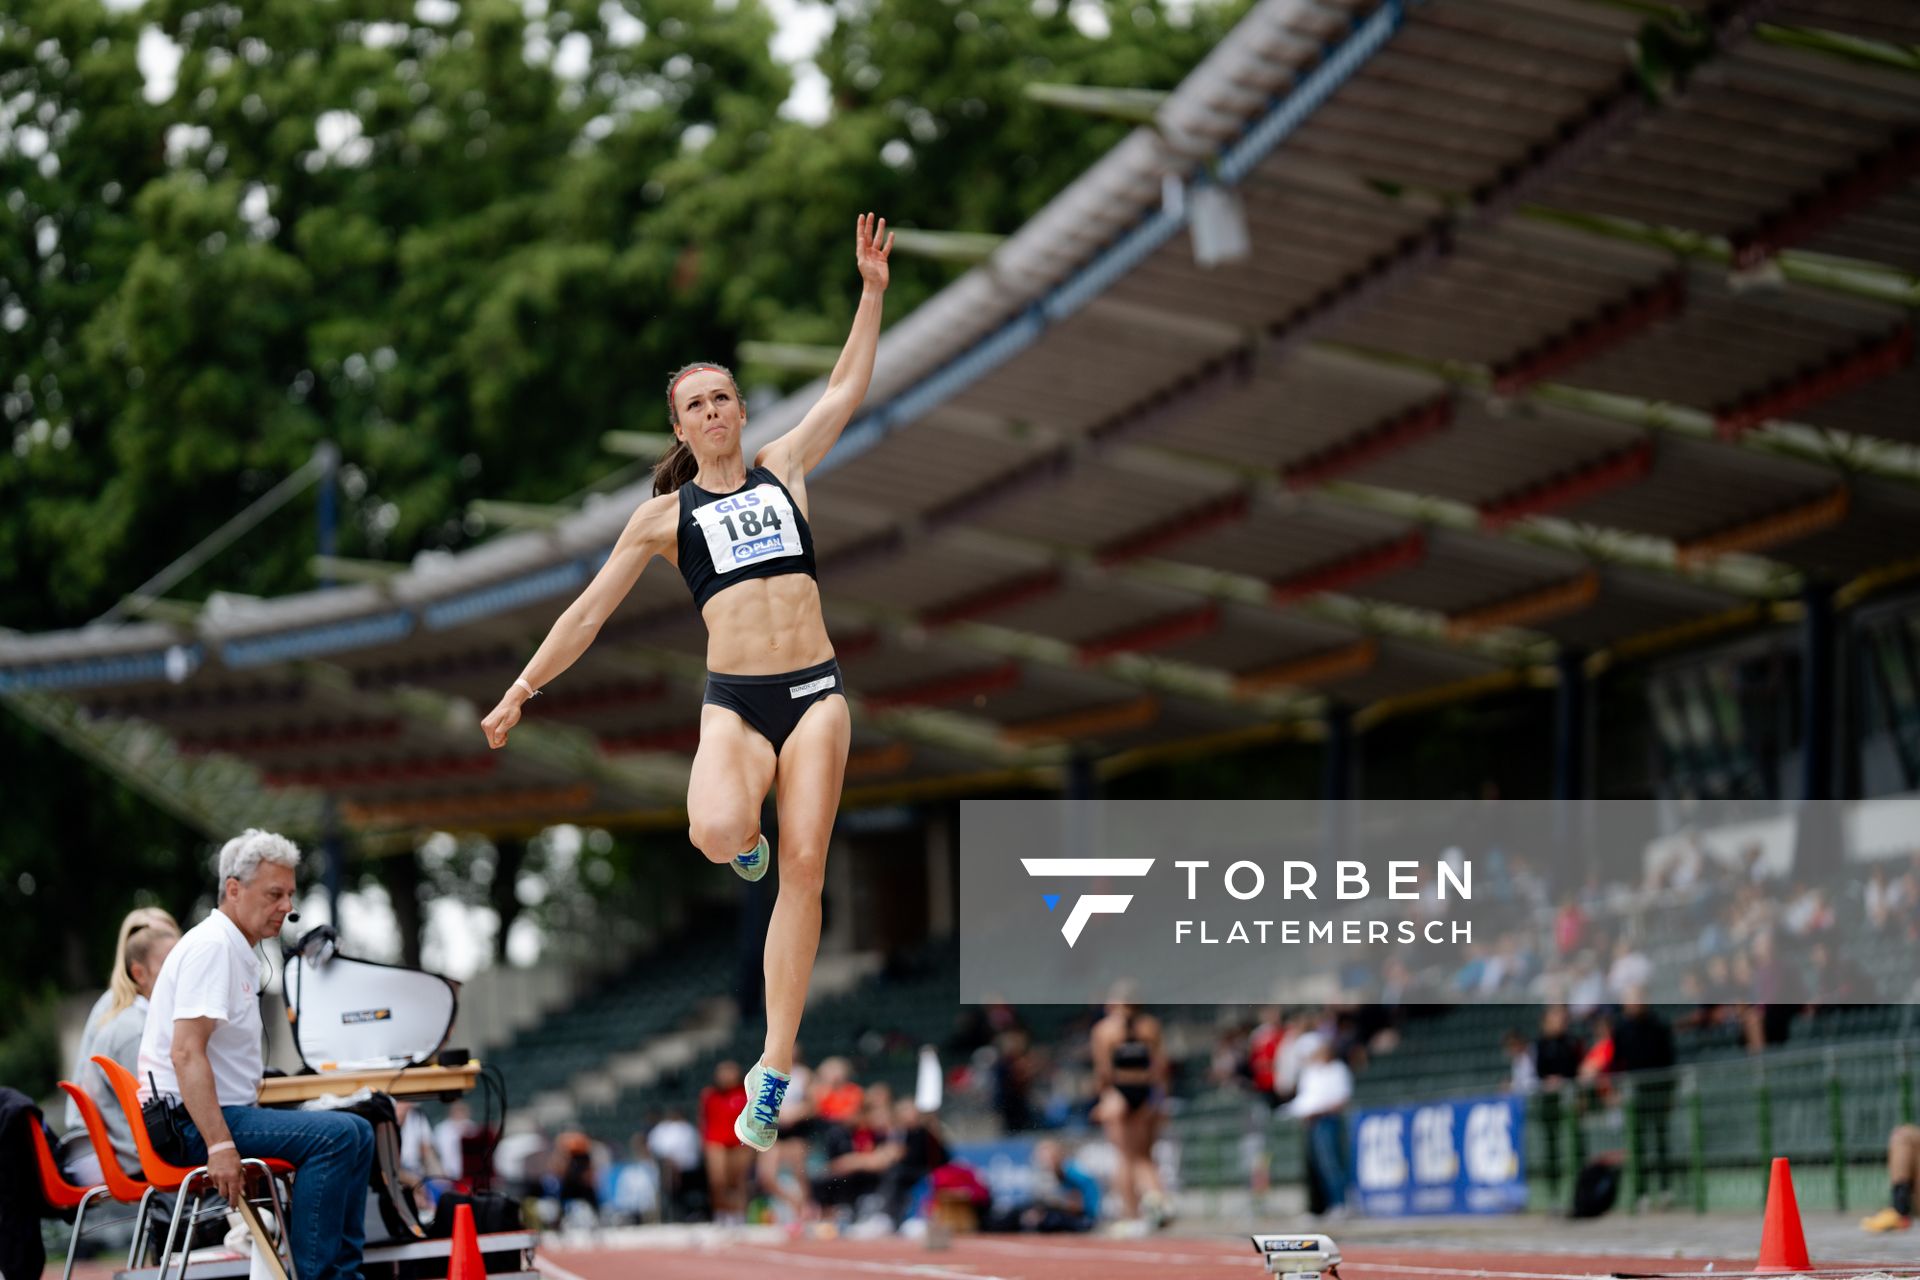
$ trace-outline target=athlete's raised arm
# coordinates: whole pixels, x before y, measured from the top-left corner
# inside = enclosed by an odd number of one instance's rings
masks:
[[[889,257],[893,242],[884,218],[868,213],[856,220],[856,263],[864,286],[850,335],[830,376],[826,392],[796,427],[760,450],[754,461],[771,468],[784,480],[796,470],[801,475],[808,473],[825,457],[863,400],[870,382],[881,325],[883,295],[889,283]]]
[[[523,704],[548,682],[566,670],[586,652],[604,623],[634,586],[649,560],[672,545],[679,499],[671,493],[646,500],[633,514],[608,559],[590,583],[556,621],[543,643],[495,708],[481,722],[490,747],[503,747],[509,731],[520,721]]]

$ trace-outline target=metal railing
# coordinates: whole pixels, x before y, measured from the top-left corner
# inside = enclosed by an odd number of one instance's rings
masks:
[[[1609,1152],[1622,1164],[1620,1204],[1630,1209],[1652,1202],[1704,1212],[1762,1207],[1771,1158],[1785,1155],[1794,1162],[1797,1195],[1804,1208],[1857,1210],[1884,1192],[1887,1136],[1895,1125],[1917,1122],[1920,1035],[1847,1042],[1699,1060],[1668,1070],[1614,1075],[1603,1088],[1575,1084],[1530,1098],[1524,1147],[1531,1208],[1564,1208],[1577,1172],[1588,1159]],[[1305,1141],[1300,1124],[1278,1113],[1263,1122],[1245,1093],[1218,1093],[1194,1099],[1172,1127],[1181,1147],[1182,1185],[1200,1190],[1245,1187],[1251,1158],[1268,1158],[1275,1186],[1302,1180]],[[1372,1102],[1397,1105],[1500,1093],[1499,1079],[1475,1090],[1454,1077],[1445,1088],[1397,1091]]]

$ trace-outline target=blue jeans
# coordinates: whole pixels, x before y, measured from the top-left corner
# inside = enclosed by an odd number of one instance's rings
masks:
[[[1310,1159],[1328,1208],[1344,1205],[1347,1187],[1345,1126],[1338,1112],[1314,1117],[1309,1123],[1308,1136]]]
[[[225,1106],[221,1110],[239,1154],[245,1158],[277,1158],[296,1166],[286,1228],[299,1280],[360,1280],[367,1192],[374,1151],[374,1131],[362,1116],[341,1112],[294,1110],[245,1106]],[[206,1163],[206,1144],[190,1118],[183,1127],[191,1166]]]

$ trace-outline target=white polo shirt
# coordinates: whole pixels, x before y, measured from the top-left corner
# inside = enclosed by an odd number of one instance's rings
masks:
[[[218,1021],[206,1045],[220,1106],[254,1105],[264,1070],[263,1028],[259,1004],[260,966],[258,956],[229,916],[218,910],[187,932],[168,955],[156,980],[140,1047],[138,1072],[143,1102],[155,1085],[162,1094],[181,1095],[171,1058],[176,1019],[208,1017]]]

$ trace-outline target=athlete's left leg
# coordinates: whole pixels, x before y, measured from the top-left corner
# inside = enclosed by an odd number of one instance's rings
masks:
[[[778,893],[767,936],[764,959],[767,1029],[762,1063],[780,1073],[791,1073],[794,1049],[818,945],[821,926],[821,896],[828,845],[840,799],[851,734],[850,715],[845,697],[834,695],[822,699],[807,710],[781,749],[775,779],[778,820]]]

